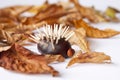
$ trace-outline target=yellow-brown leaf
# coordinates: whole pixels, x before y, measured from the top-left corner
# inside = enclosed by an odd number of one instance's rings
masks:
[[[85,29],[86,30],[86,34],[88,37],[97,38],[107,38],[112,37],[118,34],[120,34],[120,32],[119,31],[111,30],[113,29],[104,30],[100,30],[97,28],[93,28],[95,27],[90,26],[84,21],[82,19],[80,20],[75,20],[74,23],[76,28],[80,28],[81,27]]]
[[[108,60],[110,63],[111,59],[110,56],[107,55],[101,52],[92,52],[86,53],[78,52],[76,56],[73,57],[70,61],[67,66],[68,67],[76,63],[108,63]]]
[[[90,50],[88,43],[86,39],[86,32],[83,28],[79,28],[75,30],[74,33],[74,34],[70,40],[71,43],[74,44],[78,45],[84,52],[89,52]]]
[[[77,0],[71,0],[71,2],[73,2],[75,6],[78,10],[82,16],[83,18],[87,18],[89,21],[97,23],[98,22],[106,22],[108,20],[102,15],[104,14],[100,14],[100,12],[96,10],[92,7],[88,7],[82,6],[81,3],[80,5],[78,0]]]

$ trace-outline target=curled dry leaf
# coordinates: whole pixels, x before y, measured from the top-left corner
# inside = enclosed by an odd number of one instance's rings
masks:
[[[53,76],[57,76],[58,74],[59,73],[50,66],[49,67],[46,59],[45,56],[41,55],[38,55],[33,52],[29,51],[31,50],[26,49],[23,47],[17,44],[13,44],[15,45],[12,45],[12,47],[6,51],[4,51],[0,52],[0,66],[6,69],[10,70],[24,73],[32,74],[45,73],[43,74],[47,73],[51,73]]]
[[[33,22],[36,23],[41,21],[45,21],[50,24],[52,24],[57,23],[59,19],[60,18],[69,14],[73,13],[74,12],[69,12],[64,9],[61,5],[51,4],[53,5],[49,5],[49,6],[45,8],[45,10],[40,12],[36,15],[32,18],[34,18],[39,19]],[[51,19],[53,21],[50,23]]]
[[[45,25],[45,22],[41,22],[39,23],[26,25],[22,24],[16,25],[17,26],[10,31],[10,32],[14,33],[18,33],[21,34],[19,33],[24,34],[31,34],[33,30],[37,30],[35,29],[40,28],[44,23]]]
[[[73,21],[76,20],[82,19],[82,17],[80,13],[78,12],[76,8],[71,8],[67,11],[69,12],[73,12],[74,13],[67,14],[67,15],[60,18],[59,18],[58,22],[69,26],[74,26]]]
[[[40,23],[39,23],[32,25],[22,25],[22,24],[14,26],[15,27],[10,27],[6,28],[6,26],[3,26],[0,30],[0,35],[1,33],[0,38],[0,42],[7,45],[14,44],[16,42],[21,45],[30,45],[25,43],[27,41],[32,42],[28,39],[28,35],[32,34],[32,31],[35,30],[35,29],[40,27],[44,24],[46,23],[42,22]]]
[[[59,55],[45,55],[45,59],[46,58],[48,63],[57,62],[55,61],[60,62],[64,62],[65,58],[63,56]]]
[[[56,23],[58,19],[62,16],[66,15],[66,12],[62,10],[64,9],[60,6],[53,4],[50,5],[48,5],[46,6],[41,9],[39,9],[38,13],[32,17],[27,18],[27,20],[23,23],[26,24],[33,24],[38,23],[44,21],[51,24]],[[50,21],[51,19],[52,21],[53,22]]]
[[[120,13],[120,11],[117,10],[117,9],[110,7],[108,7],[105,12],[105,14],[109,17],[111,21],[119,22],[120,20],[116,17],[116,13]]]
[[[44,4],[40,6],[34,6],[30,9],[27,11],[36,15],[38,12],[39,11],[43,10],[42,9],[46,7]]]
[[[6,9],[7,8],[2,8],[4,9],[0,9],[0,23],[12,23],[16,22],[16,16],[12,15],[11,11]]]
[[[32,8],[32,6],[24,6],[16,5],[18,6],[13,6],[4,8],[4,10],[5,10],[11,13],[12,15],[17,16],[23,13],[23,12],[27,12],[26,11]]]
[[[105,17],[101,14],[99,14],[101,13],[93,8],[87,7],[80,5],[78,0],[69,0],[74,3],[75,6],[78,10],[82,16],[84,19],[84,17],[88,19],[89,21],[97,23],[95,22],[106,22],[107,21]]]
[[[24,34],[16,34],[12,33],[2,30],[0,32],[2,32],[0,42],[5,43],[3,44],[10,45],[16,43],[23,44],[24,42],[27,38]]]
[[[15,24],[11,25],[13,24],[0,24],[0,30],[4,30],[8,32],[15,33],[32,33],[32,31],[38,28],[39,28],[45,24],[47,23],[43,21],[43,22],[38,23],[34,24],[30,24],[26,25],[21,23],[22,24],[13,25]]]
[[[5,47],[1,46],[3,47],[0,46],[0,52],[8,50],[11,46],[3,46]]]
[[[16,28],[17,25],[16,24],[6,23],[0,23],[0,28],[1,26],[0,30],[12,31],[12,30]]]
[[[76,63],[107,63],[111,61],[111,60],[110,56],[107,55],[102,52],[87,52],[85,53],[80,52],[76,53],[76,54],[70,61],[67,66],[68,67]]]
[[[89,52],[90,50],[88,43],[86,39],[86,31],[82,28],[77,28],[79,29],[74,30],[74,34],[70,39],[70,43],[73,44],[77,45],[85,52]]]
[[[81,28],[81,27],[85,29],[86,30],[86,34],[88,37],[97,38],[107,38],[112,37],[118,34],[120,34],[120,32],[119,31],[111,30],[113,29],[101,30],[97,29],[99,28],[95,28],[93,27],[88,25],[85,21],[81,20],[75,20],[74,23],[76,28]]]

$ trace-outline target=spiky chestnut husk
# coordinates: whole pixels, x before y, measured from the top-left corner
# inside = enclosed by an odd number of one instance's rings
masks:
[[[38,31],[39,33],[33,36],[34,35],[31,35],[31,39],[35,41],[36,43],[37,41],[37,47],[40,53],[45,54],[50,54],[55,55],[59,54],[66,58],[70,57],[68,56],[74,53],[74,50],[72,49],[70,44],[68,40],[69,40],[69,39],[73,34],[74,33],[68,30],[69,27],[64,27],[61,25],[55,25],[53,26],[47,25],[43,28],[43,32],[39,31]],[[69,55],[67,54],[69,51]]]
[[[71,46],[69,42],[64,40],[66,39],[65,38],[61,38],[57,41],[59,42],[56,44],[54,44],[54,48],[53,50],[51,42],[47,42],[47,40],[45,39],[41,42],[43,43],[38,43],[37,46],[39,51],[43,54],[51,54],[55,55],[59,54],[66,58],[68,58],[69,57],[67,53],[70,48],[71,50]],[[55,41],[53,42],[55,43]]]

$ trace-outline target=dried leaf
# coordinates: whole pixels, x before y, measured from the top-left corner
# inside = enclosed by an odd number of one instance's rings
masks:
[[[68,14],[70,14],[74,12],[69,12],[62,7],[61,5],[54,4],[50,4],[45,7],[43,8],[45,9],[40,10],[37,14],[29,19],[29,23],[37,23],[43,21],[47,21],[45,22],[52,23],[53,24],[57,22],[59,18],[67,15]],[[52,21],[52,22],[49,21],[53,20]],[[34,19],[34,20],[33,21],[33,19]]]
[[[107,15],[112,18],[115,18],[116,17],[115,13],[116,15],[116,10],[112,9],[114,8],[108,7],[106,11],[106,15]]]
[[[59,73],[50,66],[49,67],[47,61],[43,55],[38,55],[34,53],[27,49],[26,49],[23,47],[17,44],[14,44],[11,48],[6,51],[0,52],[0,66],[6,69],[18,72],[26,73],[31,74],[46,73],[50,73],[54,76],[57,76],[58,74]]]
[[[11,33],[3,30],[1,31],[0,32],[2,32],[1,36],[2,35],[0,40],[1,44],[2,42],[4,47],[4,45],[8,46],[12,44],[17,43],[21,45],[24,45],[26,43],[23,41],[27,40],[27,38],[25,34],[13,33]]]
[[[101,13],[93,8],[83,6],[79,4],[78,0],[69,0],[74,3],[75,6],[78,10],[82,16],[84,19],[84,17],[88,19],[89,21],[97,23],[95,22],[106,22],[107,21],[105,17],[101,14],[99,14]]]
[[[77,55],[73,57],[70,61],[67,66],[68,67],[76,63],[108,63],[108,60],[110,63],[111,59],[110,56],[106,55],[102,52],[91,52],[87,53],[89,52],[85,53],[79,52],[75,54]]]
[[[17,19],[17,17],[10,12],[10,11],[3,8],[4,9],[0,9],[0,16],[1,20],[0,18],[0,23],[8,23],[6,22],[11,23],[16,23]]]
[[[86,34],[88,37],[97,38],[107,38],[112,37],[116,35],[120,34],[120,32],[119,31],[111,30],[113,29],[105,30],[99,30],[98,28],[94,28],[94,27],[88,25],[85,21],[81,20],[78,20],[74,21],[74,23],[76,28],[81,28],[81,27],[85,29],[86,30]]]
[[[60,62],[64,62],[65,58],[63,56],[59,55],[45,55],[45,59],[46,58],[48,63],[57,62],[55,61]]]
[[[1,33],[0,38],[0,43],[3,43],[1,44],[0,45],[1,46],[3,46],[12,44],[16,42],[21,45],[26,45],[26,43],[24,42],[29,41],[28,37],[30,37],[28,35],[32,34],[32,31],[35,30],[35,29],[40,27],[44,24],[46,23],[42,22],[40,23],[38,23],[33,25],[29,24],[31,25],[22,25],[22,24],[14,26],[15,27],[6,27],[10,25],[8,25],[4,26],[6,25],[1,25],[0,35]]]
[[[69,12],[73,12],[66,15],[67,16],[60,17],[59,22],[60,24],[64,24],[70,26],[74,26],[73,21],[76,20],[82,19],[82,17],[80,13],[78,12],[76,8],[71,8],[67,11]]]
[[[86,39],[86,32],[83,28],[79,28],[75,30],[74,33],[74,34],[70,39],[71,44],[73,44],[77,45],[85,52],[89,52],[90,50],[88,43]]]
[[[0,52],[8,50],[11,46],[3,46],[5,47],[1,46],[3,47],[0,46]]]
[[[38,14],[35,15],[36,18],[46,17],[46,16],[48,17],[49,15],[57,14],[57,13],[64,12],[65,11],[62,6],[56,5],[56,4],[52,4],[47,6],[47,7],[45,7],[46,8],[40,11],[40,10]],[[48,14],[50,14],[48,15]]]
[[[62,7],[67,10],[68,9],[72,6],[71,2],[69,1],[64,2],[66,1],[60,1],[56,4],[63,6]]]
[[[46,2],[43,2],[45,3],[39,6],[34,6],[30,9],[27,11],[30,12],[35,14],[35,15],[42,11],[43,10],[47,7],[49,6],[48,1],[46,0]]]
[[[116,16],[116,13],[120,13],[120,11],[117,10],[117,9],[110,7],[108,7],[105,12],[105,14],[109,17],[111,21],[116,21],[116,22],[120,21]]]
[[[0,23],[4,24],[2,23],[6,24],[7,23],[11,24],[15,24],[15,21],[11,19],[10,19],[7,17],[0,17]]]
[[[11,30],[16,28],[16,24],[8,23],[0,23],[1,30],[0,28],[0,30],[13,31]]]
[[[33,7],[31,6],[22,6],[16,5],[18,6],[13,6],[4,8],[4,10],[9,11],[12,15],[17,16],[26,11],[30,9],[31,8]]]

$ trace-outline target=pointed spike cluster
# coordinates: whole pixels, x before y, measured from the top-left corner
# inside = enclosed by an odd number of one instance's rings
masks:
[[[35,36],[31,35],[31,39],[38,43],[44,39],[44,38],[48,41],[46,42],[50,41],[53,46],[54,49],[54,44],[57,44],[60,38],[65,38],[65,40],[69,40],[69,38],[75,33],[73,31],[69,31],[69,27],[67,26],[63,27],[63,25],[62,24],[58,25],[59,24],[54,24],[53,28],[51,25],[45,25],[43,28],[43,33],[38,29],[37,28],[38,34],[33,35]]]

